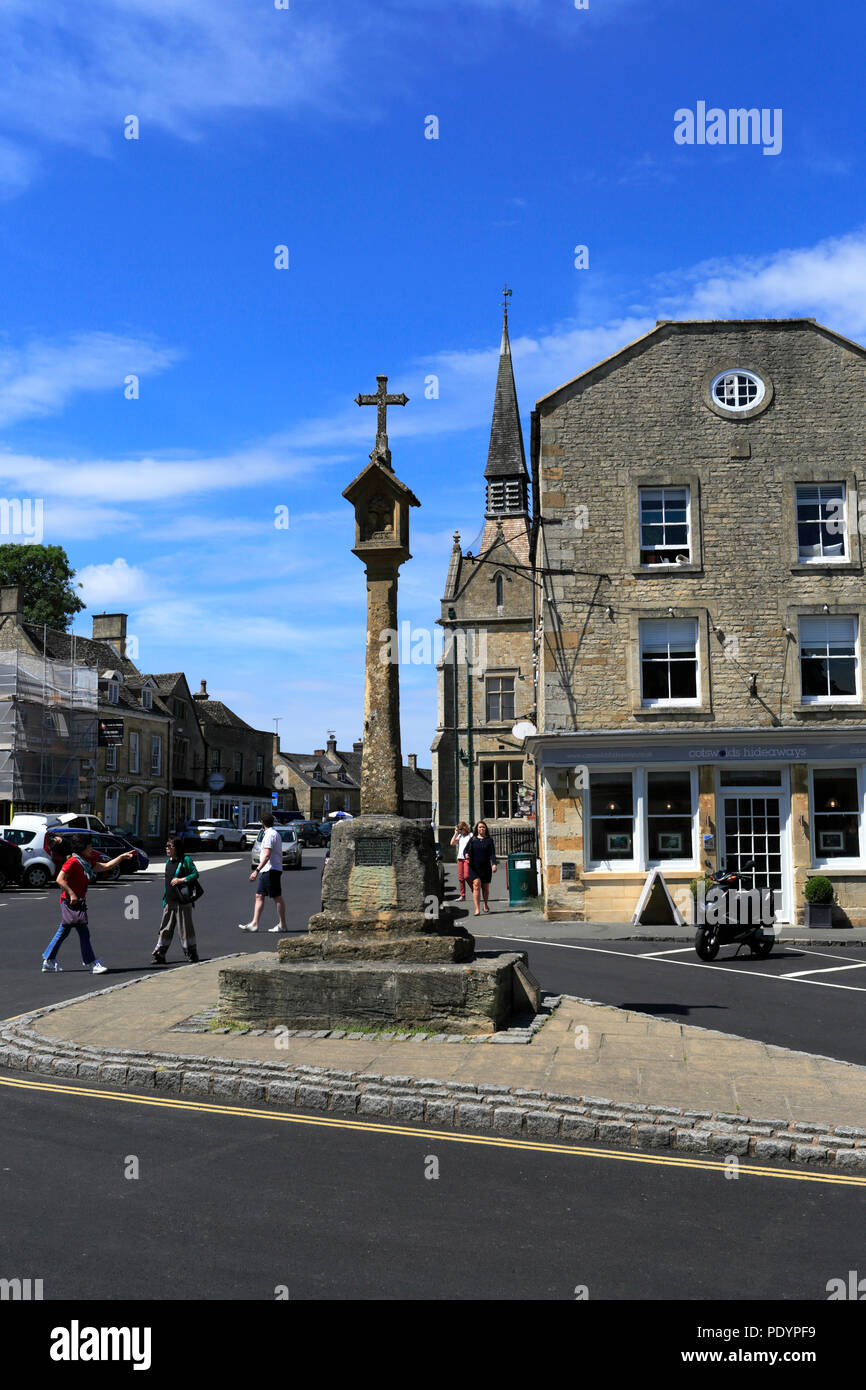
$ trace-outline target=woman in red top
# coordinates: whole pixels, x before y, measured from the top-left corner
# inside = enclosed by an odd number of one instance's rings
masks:
[[[63,864],[57,875],[57,882],[61,889],[61,925],[43,955],[42,971],[61,971],[56,959],[59,948],[74,926],[79,933],[83,964],[90,967],[93,974],[106,973],[107,967],[95,957],[90,939],[86,899],[88,884],[94,873],[101,874],[113,869],[126,860],[137,858],[134,851],[125,852],[106,862],[102,862],[96,851],[91,848],[86,836],[72,836],[69,845],[72,852]]]

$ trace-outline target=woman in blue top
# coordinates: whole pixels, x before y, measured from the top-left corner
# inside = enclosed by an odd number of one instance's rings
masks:
[[[489,833],[485,822],[478,822],[472,837],[466,847],[464,858],[467,862],[467,877],[471,885],[475,907],[475,915],[480,915],[482,893],[484,910],[489,913],[488,896],[491,879],[497,868],[494,842]]]

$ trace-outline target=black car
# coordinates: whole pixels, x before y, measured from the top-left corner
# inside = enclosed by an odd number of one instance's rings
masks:
[[[20,882],[22,870],[22,855],[19,845],[0,837],[0,891],[6,888],[7,884]]]
[[[323,833],[319,823],[311,820],[294,822],[292,829],[296,832],[303,847],[320,847],[326,845],[330,839]]]

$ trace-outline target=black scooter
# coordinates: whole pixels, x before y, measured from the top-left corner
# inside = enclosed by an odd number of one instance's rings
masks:
[[[720,869],[710,876],[717,893],[711,888],[706,913],[707,920],[698,926],[694,943],[697,954],[702,960],[711,961],[717,956],[720,946],[729,944],[748,945],[752,956],[763,959],[769,956],[775,942],[775,934],[772,925],[763,923],[763,909],[766,898],[761,893],[757,921],[748,921],[755,901],[753,897],[741,898],[742,884],[741,874],[754,867],[754,861],[750,861],[737,870]],[[747,921],[742,920],[744,906]]]

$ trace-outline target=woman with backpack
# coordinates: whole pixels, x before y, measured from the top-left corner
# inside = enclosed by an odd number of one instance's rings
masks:
[[[90,937],[86,896],[89,883],[95,874],[103,874],[114,869],[124,861],[137,858],[135,850],[123,853],[104,863],[84,835],[73,835],[68,842],[69,853],[57,873],[57,882],[62,891],[60,900],[61,922],[57,932],[43,954],[41,971],[62,971],[56,959],[60,947],[73,928],[78,931],[83,963],[94,974],[106,973],[108,968],[95,956]],[[66,854],[66,847],[61,836],[55,836],[52,845],[52,855]]]
[[[170,836],[166,844],[165,887],[163,902],[163,911],[157,944],[152,954],[153,964],[166,965],[166,953],[174,935],[175,929],[179,930],[181,944],[188,962],[199,963],[192,917],[192,908],[196,896],[200,895],[199,872],[190,856],[184,854],[181,840]]]

